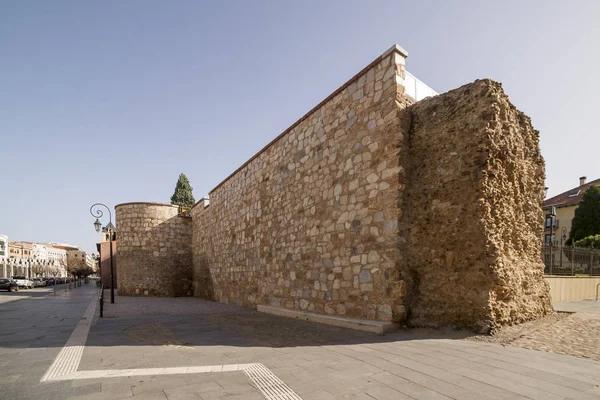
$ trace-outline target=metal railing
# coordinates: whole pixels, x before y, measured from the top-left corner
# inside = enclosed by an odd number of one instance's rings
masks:
[[[542,250],[542,259],[545,266],[544,273],[552,275],[573,276],[579,275],[600,276],[600,249],[596,249],[582,248],[570,246],[564,246],[552,244],[545,244]]]

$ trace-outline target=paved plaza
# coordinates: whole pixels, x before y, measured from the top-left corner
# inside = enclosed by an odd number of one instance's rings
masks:
[[[234,399],[369,399],[600,399],[600,362],[579,357],[469,340],[469,334],[453,331],[413,330],[383,336],[259,313],[254,310],[192,298],[152,298],[116,297],[116,304],[105,303],[105,318],[99,318],[97,305],[98,289],[86,285],[69,291],[59,290],[55,296],[48,290],[18,292],[14,298],[0,294],[0,393],[11,395],[1,398],[24,399]],[[588,314],[595,314],[595,304],[581,303]],[[559,323],[578,315],[573,313]]]
[[[589,300],[554,303],[555,310],[570,314],[554,323],[541,327],[514,340],[510,344],[514,346],[571,355],[600,361],[600,301]]]

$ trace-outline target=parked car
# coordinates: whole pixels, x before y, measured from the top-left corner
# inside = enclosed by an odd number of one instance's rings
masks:
[[[52,277],[47,277],[43,278],[46,283],[46,286],[50,286],[55,285],[55,279]]]
[[[38,278],[32,278],[32,282],[33,282],[35,287],[42,287],[46,286],[46,280],[45,282],[42,278],[36,277]]]
[[[24,276],[13,276],[12,279],[15,280],[19,287],[20,288],[28,289],[34,287],[34,283]]]
[[[6,290],[10,292],[19,290],[18,284],[13,279],[7,278],[0,278],[0,290]]]

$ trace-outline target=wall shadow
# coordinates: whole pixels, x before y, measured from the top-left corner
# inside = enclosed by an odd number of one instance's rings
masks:
[[[356,344],[390,342],[412,340],[447,339],[461,339],[474,336],[473,332],[459,331],[448,329],[405,329],[381,336],[372,333],[337,327],[299,319],[271,315],[240,306],[209,301],[197,298],[138,298],[124,305],[124,298],[119,296],[116,300],[117,305],[106,305],[105,318],[97,320],[90,332],[87,345],[92,346],[137,346],[160,345],[203,346],[269,347],[273,348]]]

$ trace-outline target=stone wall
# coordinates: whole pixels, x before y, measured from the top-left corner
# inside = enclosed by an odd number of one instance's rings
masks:
[[[538,132],[532,128],[529,118],[510,104],[499,83],[488,80],[480,80],[447,93],[421,101],[404,111],[410,114],[408,180],[405,211],[400,224],[407,233],[407,241],[401,248],[406,255],[405,276],[410,289],[406,301],[410,308],[412,323],[418,325],[453,325],[486,332],[500,325],[526,321],[546,314],[552,309],[547,285],[543,279],[543,265],[540,258],[543,221],[544,163],[539,149]]]
[[[326,314],[382,321],[405,321],[413,325],[462,327],[486,332],[500,326],[538,318],[552,310],[540,256],[544,167],[537,136],[528,118],[512,106],[498,83],[483,79],[447,93],[417,102],[404,94],[405,51],[396,46],[377,59],[265,147],[210,192],[210,205],[204,199],[193,207],[190,220],[176,215],[176,208],[164,205],[128,204],[116,207],[119,236],[118,268],[119,290],[122,294],[194,295],[205,298],[250,307],[262,304]]]
[[[191,218],[178,215],[178,210],[176,206],[154,203],[126,203],[115,206],[118,237],[118,250],[115,257],[117,264],[117,288],[120,295],[184,296],[192,294]]]
[[[194,265],[198,278],[195,291],[197,295],[246,306],[265,304],[337,315],[386,321],[405,319],[406,313],[401,296],[406,290],[399,271],[398,224],[404,186],[402,165],[405,139],[400,133],[398,112],[410,101],[403,96],[403,87],[399,83],[404,75],[405,52],[395,47],[362,71],[347,84],[319,105],[238,170],[210,193],[210,207],[196,206],[192,211]]]

